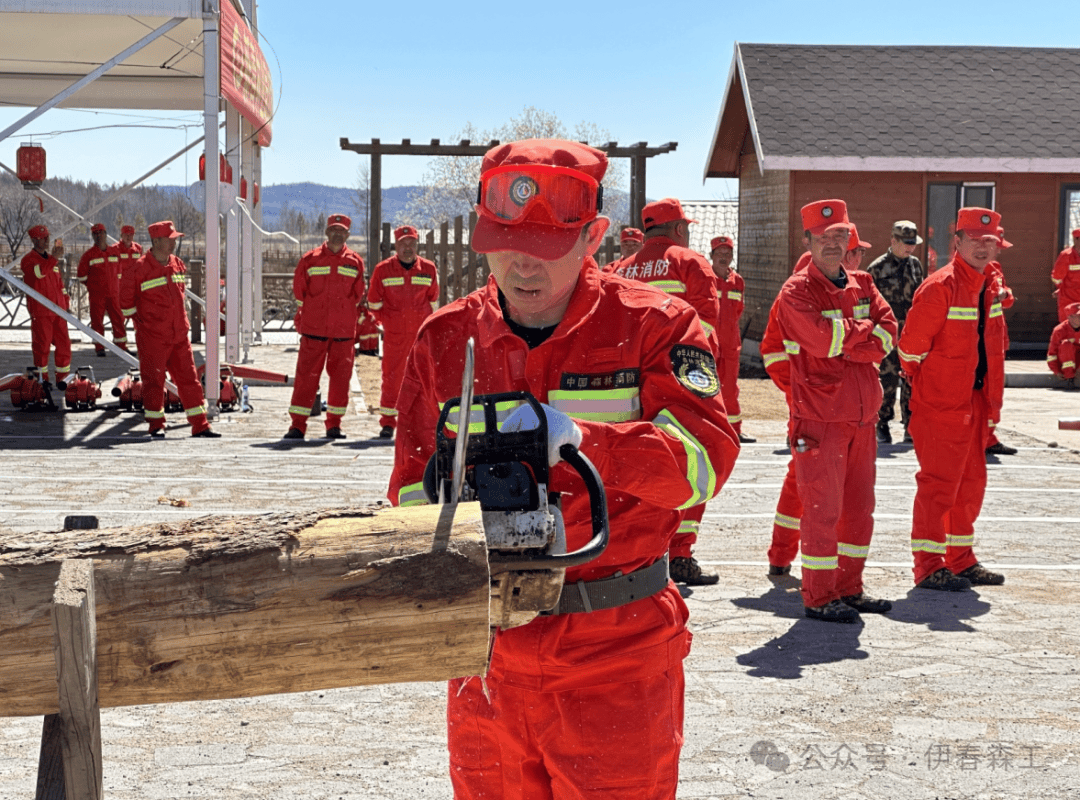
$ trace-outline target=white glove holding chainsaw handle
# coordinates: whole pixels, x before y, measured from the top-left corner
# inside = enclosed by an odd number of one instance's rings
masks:
[[[561,459],[559,450],[562,445],[569,444],[580,447],[583,437],[582,431],[569,416],[546,404],[540,404],[546,417],[548,432],[548,459],[550,467],[554,467]],[[532,406],[527,404],[516,408],[499,427],[501,432],[515,432],[538,429],[540,423]]]

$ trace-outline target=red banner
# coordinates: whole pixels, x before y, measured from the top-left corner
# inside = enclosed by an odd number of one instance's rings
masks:
[[[220,24],[220,79],[222,96],[232,104],[246,120],[259,130],[258,143],[264,147],[269,146],[272,136],[270,121],[273,107],[273,92],[270,72],[266,61],[253,34],[234,7],[231,0],[222,0]]]

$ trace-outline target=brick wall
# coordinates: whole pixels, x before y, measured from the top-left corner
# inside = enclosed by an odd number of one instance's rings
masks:
[[[745,308],[742,324],[745,330],[744,338],[760,341],[763,334],[772,302],[790,271],[792,264],[788,248],[790,201],[790,173],[786,171],[767,171],[763,176],[759,171],[756,155],[752,151],[741,155],[739,186],[739,270],[745,281]]]

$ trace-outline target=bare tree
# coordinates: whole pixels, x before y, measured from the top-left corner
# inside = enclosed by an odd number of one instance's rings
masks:
[[[354,212],[357,218],[357,224],[353,226],[360,231],[362,235],[366,237],[370,228],[371,192],[370,164],[362,160],[357,169],[355,185],[355,192],[352,198]]]
[[[468,215],[475,202],[482,158],[466,156],[444,156],[431,159],[423,180],[424,188],[413,196],[395,222],[408,222],[430,228],[458,215]],[[494,140],[506,142],[530,138],[568,138],[567,128],[555,115],[534,107],[525,107],[519,117],[514,117],[503,126],[487,131],[479,131],[469,122],[462,131],[449,138],[453,141],[467,139],[477,144]],[[593,123],[578,123],[572,137],[594,146],[604,144],[612,139],[609,132]],[[618,198],[625,179],[625,165],[613,160],[603,181],[606,197]],[[628,206],[624,196],[621,214],[618,202],[605,204],[604,213],[612,217],[614,224],[625,224],[628,214]]]
[[[25,190],[16,180],[5,177],[0,180],[0,234],[7,243],[11,261],[15,261],[19,249],[27,239],[28,229],[42,221],[39,199],[34,193]]]

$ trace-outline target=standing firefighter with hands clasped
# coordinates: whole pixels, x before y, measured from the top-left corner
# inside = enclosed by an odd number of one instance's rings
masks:
[[[596,465],[607,491],[611,537],[604,555],[584,566],[568,568],[561,600],[554,610],[521,627],[496,631],[488,675],[451,681],[448,694],[448,737],[451,775],[457,800],[611,797],[621,800],[675,798],[683,733],[683,662],[690,644],[685,604],[668,577],[665,555],[685,509],[714,497],[733,468],[739,442],[724,413],[710,344],[692,307],[635,282],[600,273],[593,258],[610,223],[602,216],[599,184],[608,166],[604,153],[576,142],[526,139],[492,148],[483,159],[473,249],[488,254],[492,278],[485,287],[437,311],[422,326],[408,360],[398,402],[400,424],[389,496],[399,506],[425,502],[422,481],[442,404],[460,394],[466,340],[475,339],[475,394],[528,391],[545,406],[549,457],[555,461],[549,488],[562,494],[568,549],[580,548],[592,535],[588,497],[578,475],[557,460],[560,446],[571,442]],[[529,406],[505,410],[504,431],[538,426]],[[619,590],[632,581],[641,588],[634,597]]]
[[[843,262],[853,231],[844,201],[832,199],[809,204],[801,208],[804,239],[812,260],[787,279],[776,301],[776,317],[790,363],[791,399],[791,446],[803,514],[799,524],[802,556],[802,591],[806,617],[833,622],[858,622],[860,613],[887,613],[892,604],[864,593],[862,575],[873,531],[876,443],[875,428],[882,395],[877,366],[893,346],[897,328],[895,317],[867,272],[844,270]]]

